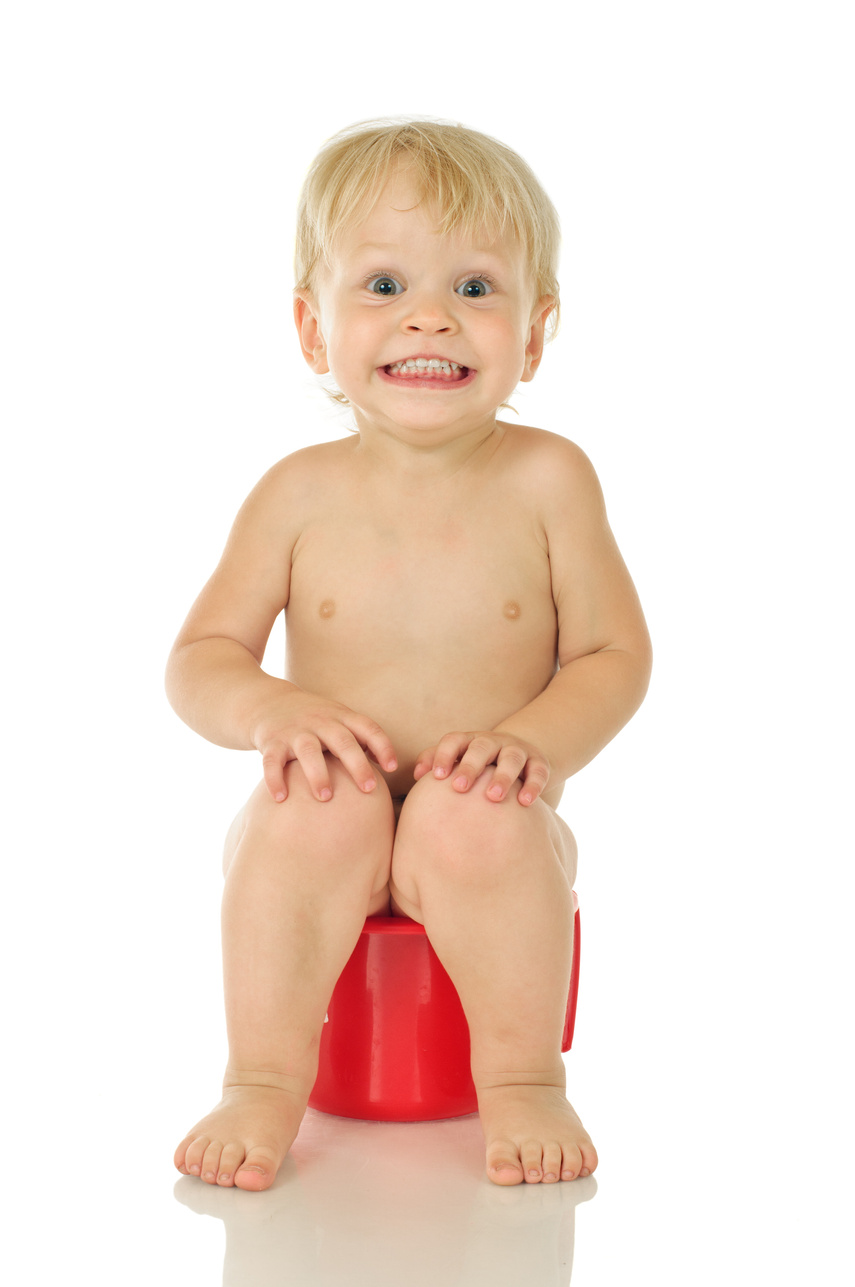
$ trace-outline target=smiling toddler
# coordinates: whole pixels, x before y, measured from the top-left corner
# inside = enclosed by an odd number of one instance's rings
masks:
[[[496,1184],[553,1183],[593,1173],[597,1152],[568,1099],[561,1041],[571,968],[576,843],[557,809],[565,783],[611,740],[642,703],[650,673],[650,641],[634,587],[609,528],[598,480],[585,453],[561,435],[496,419],[519,382],[533,379],[558,310],[558,222],[553,206],[525,162],[500,142],[459,125],[412,120],[358,125],[327,142],[307,177],[299,208],[294,312],[302,351],[313,372],[333,378],[336,399],[350,406],[356,433],[291,453],[268,470],[241,508],[218,566],[191,609],[169,657],[166,688],[174,709],[195,731],[220,746],[258,751],[264,775],[225,839],[222,933],[229,1056],[220,1103],[183,1138],[173,1160],[180,1171],[222,1186],[267,1189],[296,1136],[315,1080],[324,1011],[368,915],[405,915],[421,923],[459,993],[470,1030],[472,1071],[486,1146],[486,1176]],[[287,679],[260,669],[272,624],[285,610]]]

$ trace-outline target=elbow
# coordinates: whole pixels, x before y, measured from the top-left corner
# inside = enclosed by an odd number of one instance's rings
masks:
[[[643,701],[649,688],[653,667],[653,652],[651,640],[648,635],[638,653],[638,668],[640,687],[639,707]]]
[[[644,638],[638,641],[637,645],[631,649],[631,655],[633,659],[634,685],[636,701],[635,711],[641,706],[647,694],[652,676],[653,662],[653,653],[651,641],[649,635],[645,632]]]
[[[647,694],[652,674],[653,656],[651,642],[646,632],[644,637],[627,643],[607,645],[598,652],[621,657],[622,682],[619,686],[628,710],[627,719],[631,718],[641,706]]]
[[[176,642],[171,650],[167,660],[164,675],[164,687],[167,699],[173,710],[182,718],[183,703],[182,698],[186,692],[186,682],[184,672],[184,655],[186,646]]]
[[[199,661],[197,644],[205,641],[197,638],[186,638],[182,632],[175,641],[167,659],[164,674],[164,686],[167,699],[173,710],[183,719],[186,702],[194,671]]]

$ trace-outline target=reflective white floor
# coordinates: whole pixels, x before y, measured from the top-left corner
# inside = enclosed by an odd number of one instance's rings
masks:
[[[481,1132],[475,1116],[439,1123],[391,1124],[349,1121],[309,1111],[293,1154],[271,1190],[254,1203],[251,1195],[219,1192],[183,1176],[174,1189],[175,1199],[191,1212],[221,1221],[225,1230],[224,1283],[281,1284],[373,1284],[382,1287],[405,1283],[418,1287],[440,1284],[508,1284],[529,1281],[556,1287],[570,1282],[574,1243],[575,1209],[597,1191],[592,1177],[580,1185],[538,1186],[521,1193],[502,1191],[482,1178]]]

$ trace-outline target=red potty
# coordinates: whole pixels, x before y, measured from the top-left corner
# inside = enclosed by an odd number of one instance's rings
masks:
[[[336,985],[321,1036],[318,1076],[308,1103],[317,1110],[340,1116],[383,1121],[420,1121],[455,1117],[477,1112],[476,1091],[471,1077],[469,1030],[457,992],[431,946],[422,925],[406,917],[368,917],[357,944]],[[577,895],[573,892],[575,919],[573,961],[562,1046],[564,1052],[571,1048],[575,1019],[580,953],[580,922]]]

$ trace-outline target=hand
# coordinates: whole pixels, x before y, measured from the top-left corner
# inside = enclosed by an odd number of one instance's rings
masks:
[[[366,715],[360,714],[341,704],[307,692],[292,690],[267,707],[253,728],[250,739],[262,755],[264,778],[270,794],[279,803],[288,797],[284,768],[290,760],[297,760],[315,797],[321,802],[332,798],[332,789],[324,751],[328,752],[338,759],[360,789],[368,793],[376,787],[376,779],[366,754],[366,749],[378,765],[392,772],[397,766],[394,748],[384,730]]]
[[[455,790],[466,792],[489,764],[496,764],[496,770],[486,798],[497,802],[504,799],[515,780],[520,777],[523,784],[516,798],[522,806],[530,806],[543,791],[550,778],[550,767],[546,758],[536,747],[520,738],[506,732],[483,731],[479,732],[454,732],[445,735],[435,747],[422,751],[415,762],[414,775],[416,780],[432,770],[436,778],[447,778],[459,757],[460,763],[451,783]]]

